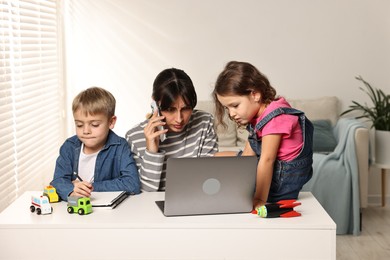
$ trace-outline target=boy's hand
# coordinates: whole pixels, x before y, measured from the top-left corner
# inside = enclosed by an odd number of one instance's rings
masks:
[[[76,180],[74,182],[73,180],[74,187],[74,189],[73,192],[69,195],[73,196],[91,197],[91,193],[93,190],[93,185],[90,183],[85,181],[81,182],[77,180]]]

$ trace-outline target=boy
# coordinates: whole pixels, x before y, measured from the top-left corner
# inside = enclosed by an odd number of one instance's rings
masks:
[[[109,92],[101,88],[96,87],[92,87],[78,94],[73,100],[72,109],[76,130],[76,135],[67,139],[60,149],[60,154],[56,162],[54,177],[51,183],[56,189],[61,199],[66,201],[69,196],[78,196],[89,197],[92,191],[126,191],[132,194],[136,194],[140,193],[140,183],[136,165],[127,142],[124,138],[118,136],[112,130],[116,122],[115,109],[116,102],[114,96]]]

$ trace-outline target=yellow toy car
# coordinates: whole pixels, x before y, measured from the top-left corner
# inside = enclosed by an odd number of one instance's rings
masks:
[[[55,187],[54,187],[50,185],[48,187],[47,185],[44,189],[43,195],[47,197],[48,197],[50,203],[57,202],[59,201],[59,197],[56,191]]]

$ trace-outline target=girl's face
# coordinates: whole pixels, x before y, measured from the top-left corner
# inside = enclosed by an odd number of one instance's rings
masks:
[[[179,132],[183,131],[189,120],[192,114],[193,109],[189,106],[186,105],[182,98],[183,97],[178,97],[175,102],[173,102],[171,106],[167,109],[166,110],[162,110],[161,113],[165,118],[166,125],[165,126],[168,130],[170,132]]]
[[[259,115],[261,104],[259,101],[261,96],[258,92],[253,92],[250,94],[245,96],[233,95],[229,95],[223,96],[217,95],[217,98],[222,105],[228,110],[229,115],[236,123],[240,125],[244,125],[248,124],[251,120]]]
[[[76,133],[78,137],[84,145],[84,153],[89,154],[97,152],[102,149],[106,142],[109,130],[113,129],[116,121],[116,117],[108,118],[105,114],[99,113],[92,115],[85,115],[84,111],[79,109],[73,114],[74,118],[76,130]]]

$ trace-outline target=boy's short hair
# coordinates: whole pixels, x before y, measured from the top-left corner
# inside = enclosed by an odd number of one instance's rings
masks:
[[[72,110],[73,114],[80,109],[87,115],[93,115],[97,113],[101,113],[105,114],[109,118],[115,115],[115,111],[116,101],[113,95],[108,91],[102,88],[98,87],[91,87],[79,93],[74,99],[72,105]]]

